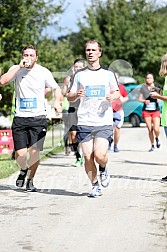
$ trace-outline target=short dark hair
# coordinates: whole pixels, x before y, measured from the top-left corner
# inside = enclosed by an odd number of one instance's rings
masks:
[[[22,55],[23,55],[25,50],[30,49],[31,49],[35,50],[36,54],[36,56],[38,56],[38,52],[35,46],[31,45],[29,45],[25,46],[22,50]]]
[[[101,43],[97,40],[93,39],[94,40],[90,40],[86,42],[86,47],[88,43],[93,43],[91,44],[97,43],[99,48],[99,51],[102,52],[102,47]]]
[[[84,60],[80,58],[76,58],[78,59],[75,59],[73,64],[77,63],[78,62],[82,62],[84,65]]]
[[[154,77],[153,73],[147,72],[146,76],[145,77],[146,79],[148,75],[152,75],[153,79]]]

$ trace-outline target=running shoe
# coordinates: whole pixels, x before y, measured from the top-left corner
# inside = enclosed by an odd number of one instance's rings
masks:
[[[33,179],[27,179],[26,186],[26,191],[33,192],[37,192],[37,188],[33,185]]]
[[[114,145],[114,152],[119,152],[119,150],[117,146],[118,145]]]
[[[166,176],[162,178],[161,181],[162,182],[167,182],[167,176]]]
[[[81,158],[81,165],[83,165],[84,161],[84,155],[82,155]]]
[[[102,195],[101,188],[100,190],[100,186],[98,183],[97,185],[93,185],[92,188],[91,192],[88,194],[88,198],[89,197],[95,198]]]
[[[155,149],[153,145],[149,151],[150,152],[154,151]]]
[[[159,148],[160,148],[160,144],[161,146],[159,139],[158,138],[154,139],[156,140],[156,147]]]
[[[25,182],[26,174],[27,176],[28,169],[24,170],[21,169],[20,171],[20,175],[19,173],[17,180],[16,181],[16,186],[19,187],[23,187]]]
[[[101,185],[104,187],[108,187],[108,186],[110,182],[110,176],[108,172],[108,171],[107,167],[104,172],[100,172],[100,177]]]
[[[74,166],[78,167],[82,166],[84,159],[83,155],[81,158],[77,159],[74,165]]]

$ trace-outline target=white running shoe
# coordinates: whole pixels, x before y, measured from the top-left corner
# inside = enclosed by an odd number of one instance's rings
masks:
[[[93,185],[91,192],[88,194],[88,197],[93,197],[94,198],[102,195],[101,189],[99,184],[97,185]]]
[[[107,167],[104,172],[100,172],[100,177],[101,185],[104,187],[108,187],[110,182],[110,176],[108,172],[108,171]]]

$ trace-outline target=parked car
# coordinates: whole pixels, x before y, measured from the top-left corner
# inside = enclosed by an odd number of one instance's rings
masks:
[[[140,88],[141,88],[142,84],[137,84],[136,80],[135,79],[131,77],[121,76],[120,79],[120,83],[124,85],[128,94],[129,99],[127,102],[123,103],[124,117],[124,122],[130,122],[132,125],[132,127],[140,127],[140,123],[144,122],[143,118],[142,117],[142,112],[143,104],[138,101],[138,97]],[[162,102],[161,100],[159,104],[160,105],[160,109],[162,112]]]
[[[120,76],[119,79],[119,83],[121,84],[128,85],[133,84],[137,84],[137,82],[133,77],[125,76]]]
[[[138,101],[138,97],[139,91],[141,87],[142,86],[134,83],[132,84],[125,85],[126,90],[128,94],[129,99],[127,102],[123,103],[124,117],[124,122],[131,122],[132,126],[135,127],[139,127],[140,125],[140,123],[144,122],[143,118],[142,117],[142,111],[143,105],[142,103]]]

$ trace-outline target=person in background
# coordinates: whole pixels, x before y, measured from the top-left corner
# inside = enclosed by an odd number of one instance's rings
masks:
[[[163,90],[162,94],[161,94],[157,92],[153,92],[149,95],[154,99],[159,99],[163,101],[162,110],[161,120],[161,124],[164,128],[164,131],[167,139],[167,54],[164,54],[161,60],[161,64],[159,74],[161,77],[165,77],[164,86],[163,85]],[[162,182],[167,182],[167,176],[166,176],[161,179]]]
[[[96,40],[90,40],[86,43],[85,52],[88,66],[80,70],[75,74],[68,97],[72,101],[79,99],[80,101],[79,107],[77,113],[78,117],[77,132],[77,138],[79,143],[81,143],[81,147],[84,155],[85,163],[85,171],[93,187],[87,197],[97,197],[102,195],[101,187],[97,175],[97,164],[99,167],[101,185],[104,187],[108,186],[110,182],[110,177],[107,165],[108,159],[108,138],[112,136],[113,126],[112,106],[111,103],[114,100],[119,98],[120,94],[115,74],[111,71],[101,66],[99,61],[102,54],[102,45]],[[112,94],[109,92],[113,91]]]
[[[0,94],[0,100],[2,100],[2,94]],[[2,72],[1,68],[0,67],[0,77]]]
[[[69,102],[66,96],[63,97],[62,106],[62,117],[64,125],[64,138],[63,136],[65,150],[65,154],[68,155],[69,155],[71,151],[69,138],[68,134],[69,136],[69,125],[68,114],[69,106]]]
[[[66,117],[66,123],[68,131],[68,140],[70,144],[71,150],[74,151],[76,158],[75,164],[73,164],[77,167],[82,165],[83,161],[83,159],[79,151],[79,144],[77,140],[76,133],[77,135],[76,129],[77,131],[77,122],[78,120],[77,115],[77,111],[79,104],[79,100],[78,100],[74,102],[70,102],[67,116]],[[71,76],[68,76],[64,79],[63,84],[62,92],[63,96],[67,97],[68,99],[68,96],[71,86],[72,81],[75,73],[80,69],[84,68],[85,64],[84,60],[79,58],[74,61],[74,65],[72,67],[72,72]]]
[[[141,89],[140,87],[139,98],[139,102],[143,103],[142,116],[144,119],[148,130],[151,147],[149,150],[149,152],[151,152],[155,150],[154,139],[155,138],[157,148],[160,148],[160,143],[159,139],[160,131],[160,111],[159,102],[160,100],[151,96],[152,91],[159,88],[159,86],[154,84],[154,78],[153,74],[149,73],[146,76],[146,83],[142,85]]]
[[[37,189],[32,182],[39,164],[40,157],[39,154],[41,149],[42,151],[47,129],[47,125],[45,101],[45,86],[53,89],[55,99],[54,102],[54,106],[55,110],[59,113],[62,111],[61,106],[61,90],[60,88],[54,79],[52,73],[46,68],[38,64],[37,63],[38,57],[38,53],[36,48],[32,45],[28,45],[22,49],[22,58],[19,64],[13,66],[9,69],[7,73],[3,74],[0,79],[0,85],[5,86],[14,80],[14,86],[16,94],[15,103],[15,111],[13,120],[12,125],[12,131],[14,143],[14,147],[16,158],[17,163],[21,169],[16,181],[16,187],[23,187],[25,183],[26,175],[27,177],[26,186],[26,190],[32,192],[37,191]]]
[[[119,83],[119,73],[115,73],[118,83],[118,85],[120,92],[121,95],[119,99],[112,102],[113,113],[114,131],[114,146],[113,148],[114,152],[119,152],[118,145],[117,147],[120,137],[120,130],[123,124],[124,120],[124,112],[122,107],[122,103],[126,102],[128,99],[128,94],[124,86],[124,85]],[[109,150],[111,149],[112,139],[111,137],[109,140]]]

